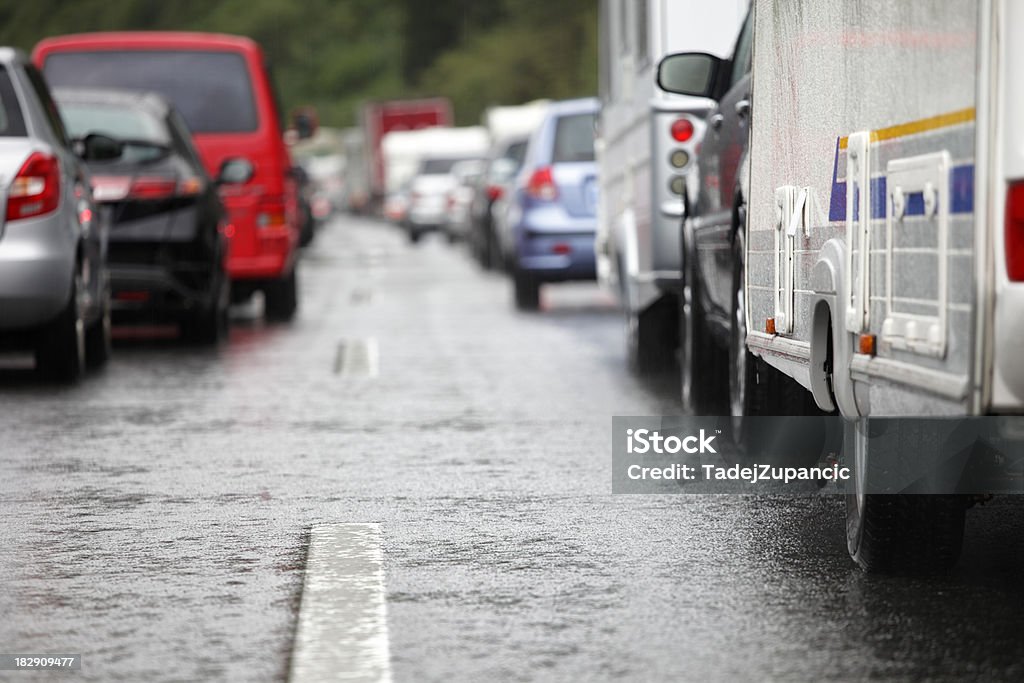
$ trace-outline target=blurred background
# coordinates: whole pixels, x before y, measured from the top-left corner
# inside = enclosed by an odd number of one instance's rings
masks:
[[[541,97],[560,99],[594,94],[597,88],[598,3],[588,0],[435,0],[310,0],[299,3],[286,0],[183,0],[178,2],[83,0],[70,3],[60,0],[40,0],[30,3],[0,2],[0,44],[16,46],[28,51],[43,37],[82,32],[120,30],[187,30],[221,32],[250,36],[263,46],[272,64],[284,112],[299,106],[315,106],[323,126],[355,125],[361,100],[445,95],[452,101],[457,125],[476,124],[488,106],[519,103]]]

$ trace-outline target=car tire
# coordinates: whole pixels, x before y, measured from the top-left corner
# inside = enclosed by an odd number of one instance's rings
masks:
[[[540,306],[540,283],[534,275],[516,268],[513,276],[514,286],[514,295],[516,308],[521,311],[537,311]]]
[[[721,393],[721,383],[714,370],[717,366],[714,357],[716,349],[709,337],[704,321],[697,280],[692,261],[688,251],[684,247],[682,280],[678,300],[678,337],[677,356],[680,378],[680,399],[683,413],[691,415],[719,414],[718,407],[713,399],[716,392]]]
[[[212,301],[181,322],[181,337],[190,342],[205,346],[215,346],[228,336],[229,330],[229,308],[231,299],[230,282],[225,273],[221,273],[217,280],[216,294],[212,296]]]
[[[798,430],[788,432],[782,424],[758,419],[767,416],[814,416],[822,414],[815,404],[811,393],[797,382],[751,353],[746,345],[746,306],[744,285],[745,249],[744,230],[738,229],[735,234],[733,248],[733,274],[731,294],[730,329],[728,349],[728,403],[732,439],[736,447],[738,460],[746,458],[749,444],[773,444],[774,451],[786,456],[786,465],[813,465],[822,454],[820,446],[827,442],[828,434],[815,434],[819,439],[809,439]]]
[[[79,296],[82,286],[80,276],[76,275],[66,305],[55,319],[42,328],[35,352],[37,369],[44,376],[50,379],[66,383],[75,383],[84,372],[86,355],[86,335],[82,303]]]
[[[103,288],[103,297],[101,313],[98,319],[86,329],[85,344],[85,356],[86,366],[90,369],[99,369],[107,363],[111,355],[112,344],[111,337],[111,294],[109,286]]]
[[[941,573],[953,567],[959,558],[962,547],[967,500],[965,496],[903,493],[897,494],[868,494],[870,470],[867,466],[868,458],[880,456],[868,452],[869,438],[853,423],[848,423],[844,436],[844,459],[852,469],[854,491],[845,495],[847,545],[850,556],[858,566],[868,572],[910,574]],[[893,424],[892,429],[902,428]]]
[[[269,321],[286,322],[293,319],[298,307],[298,289],[297,266],[293,266],[289,273],[281,278],[271,282],[264,288],[265,316]]]

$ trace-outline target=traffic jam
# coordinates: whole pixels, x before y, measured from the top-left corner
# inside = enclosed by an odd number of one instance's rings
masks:
[[[52,35],[0,50],[0,466],[0,680],[458,680],[1021,680],[1023,615],[1024,409],[1024,181],[1024,91],[1015,76],[1024,8],[1009,0],[924,3],[883,0],[603,0],[582,12],[593,20],[591,85],[468,106],[441,87],[384,97],[368,86],[349,115],[296,99],[296,86],[275,76],[283,40],[152,23]],[[311,79],[330,63],[299,61]]]

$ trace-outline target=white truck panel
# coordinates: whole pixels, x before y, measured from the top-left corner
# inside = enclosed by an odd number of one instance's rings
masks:
[[[683,208],[683,198],[668,188],[675,174],[687,180],[695,167],[695,158],[704,127],[703,118],[714,103],[704,99],[667,94],[655,87],[655,71],[661,56],[678,51],[705,51],[724,58],[729,54],[748,6],[748,0],[732,0],[708,4],[697,0],[604,0],[602,7],[602,99],[600,152],[601,184],[598,236],[598,268],[602,283],[627,297],[623,304],[631,311],[641,311],[659,296],[658,282],[679,279],[681,254],[679,239]],[[669,134],[672,123],[683,113],[691,115],[695,130],[693,138],[685,143],[674,142]],[[690,158],[686,166],[677,170],[668,163],[671,152],[682,148]],[[638,46],[640,34],[646,35],[647,46]],[[620,275],[628,279],[621,288]]]
[[[974,180],[979,8],[975,2],[946,2],[938,12],[932,3],[892,3],[887,0],[823,3],[810,0],[756,0],[747,256],[748,344],[751,350],[811,388],[825,408],[820,381],[828,330],[814,316],[830,311],[836,346],[835,391],[840,410],[848,414],[951,414],[969,411],[976,353],[974,265],[975,255]],[[862,333],[875,339],[876,353],[857,353]]]

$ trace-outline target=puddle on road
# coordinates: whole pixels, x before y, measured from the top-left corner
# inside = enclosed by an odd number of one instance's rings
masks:
[[[378,374],[379,362],[379,353],[377,341],[373,336],[368,338],[344,340],[339,343],[334,366],[334,373],[343,377],[376,378]]]

